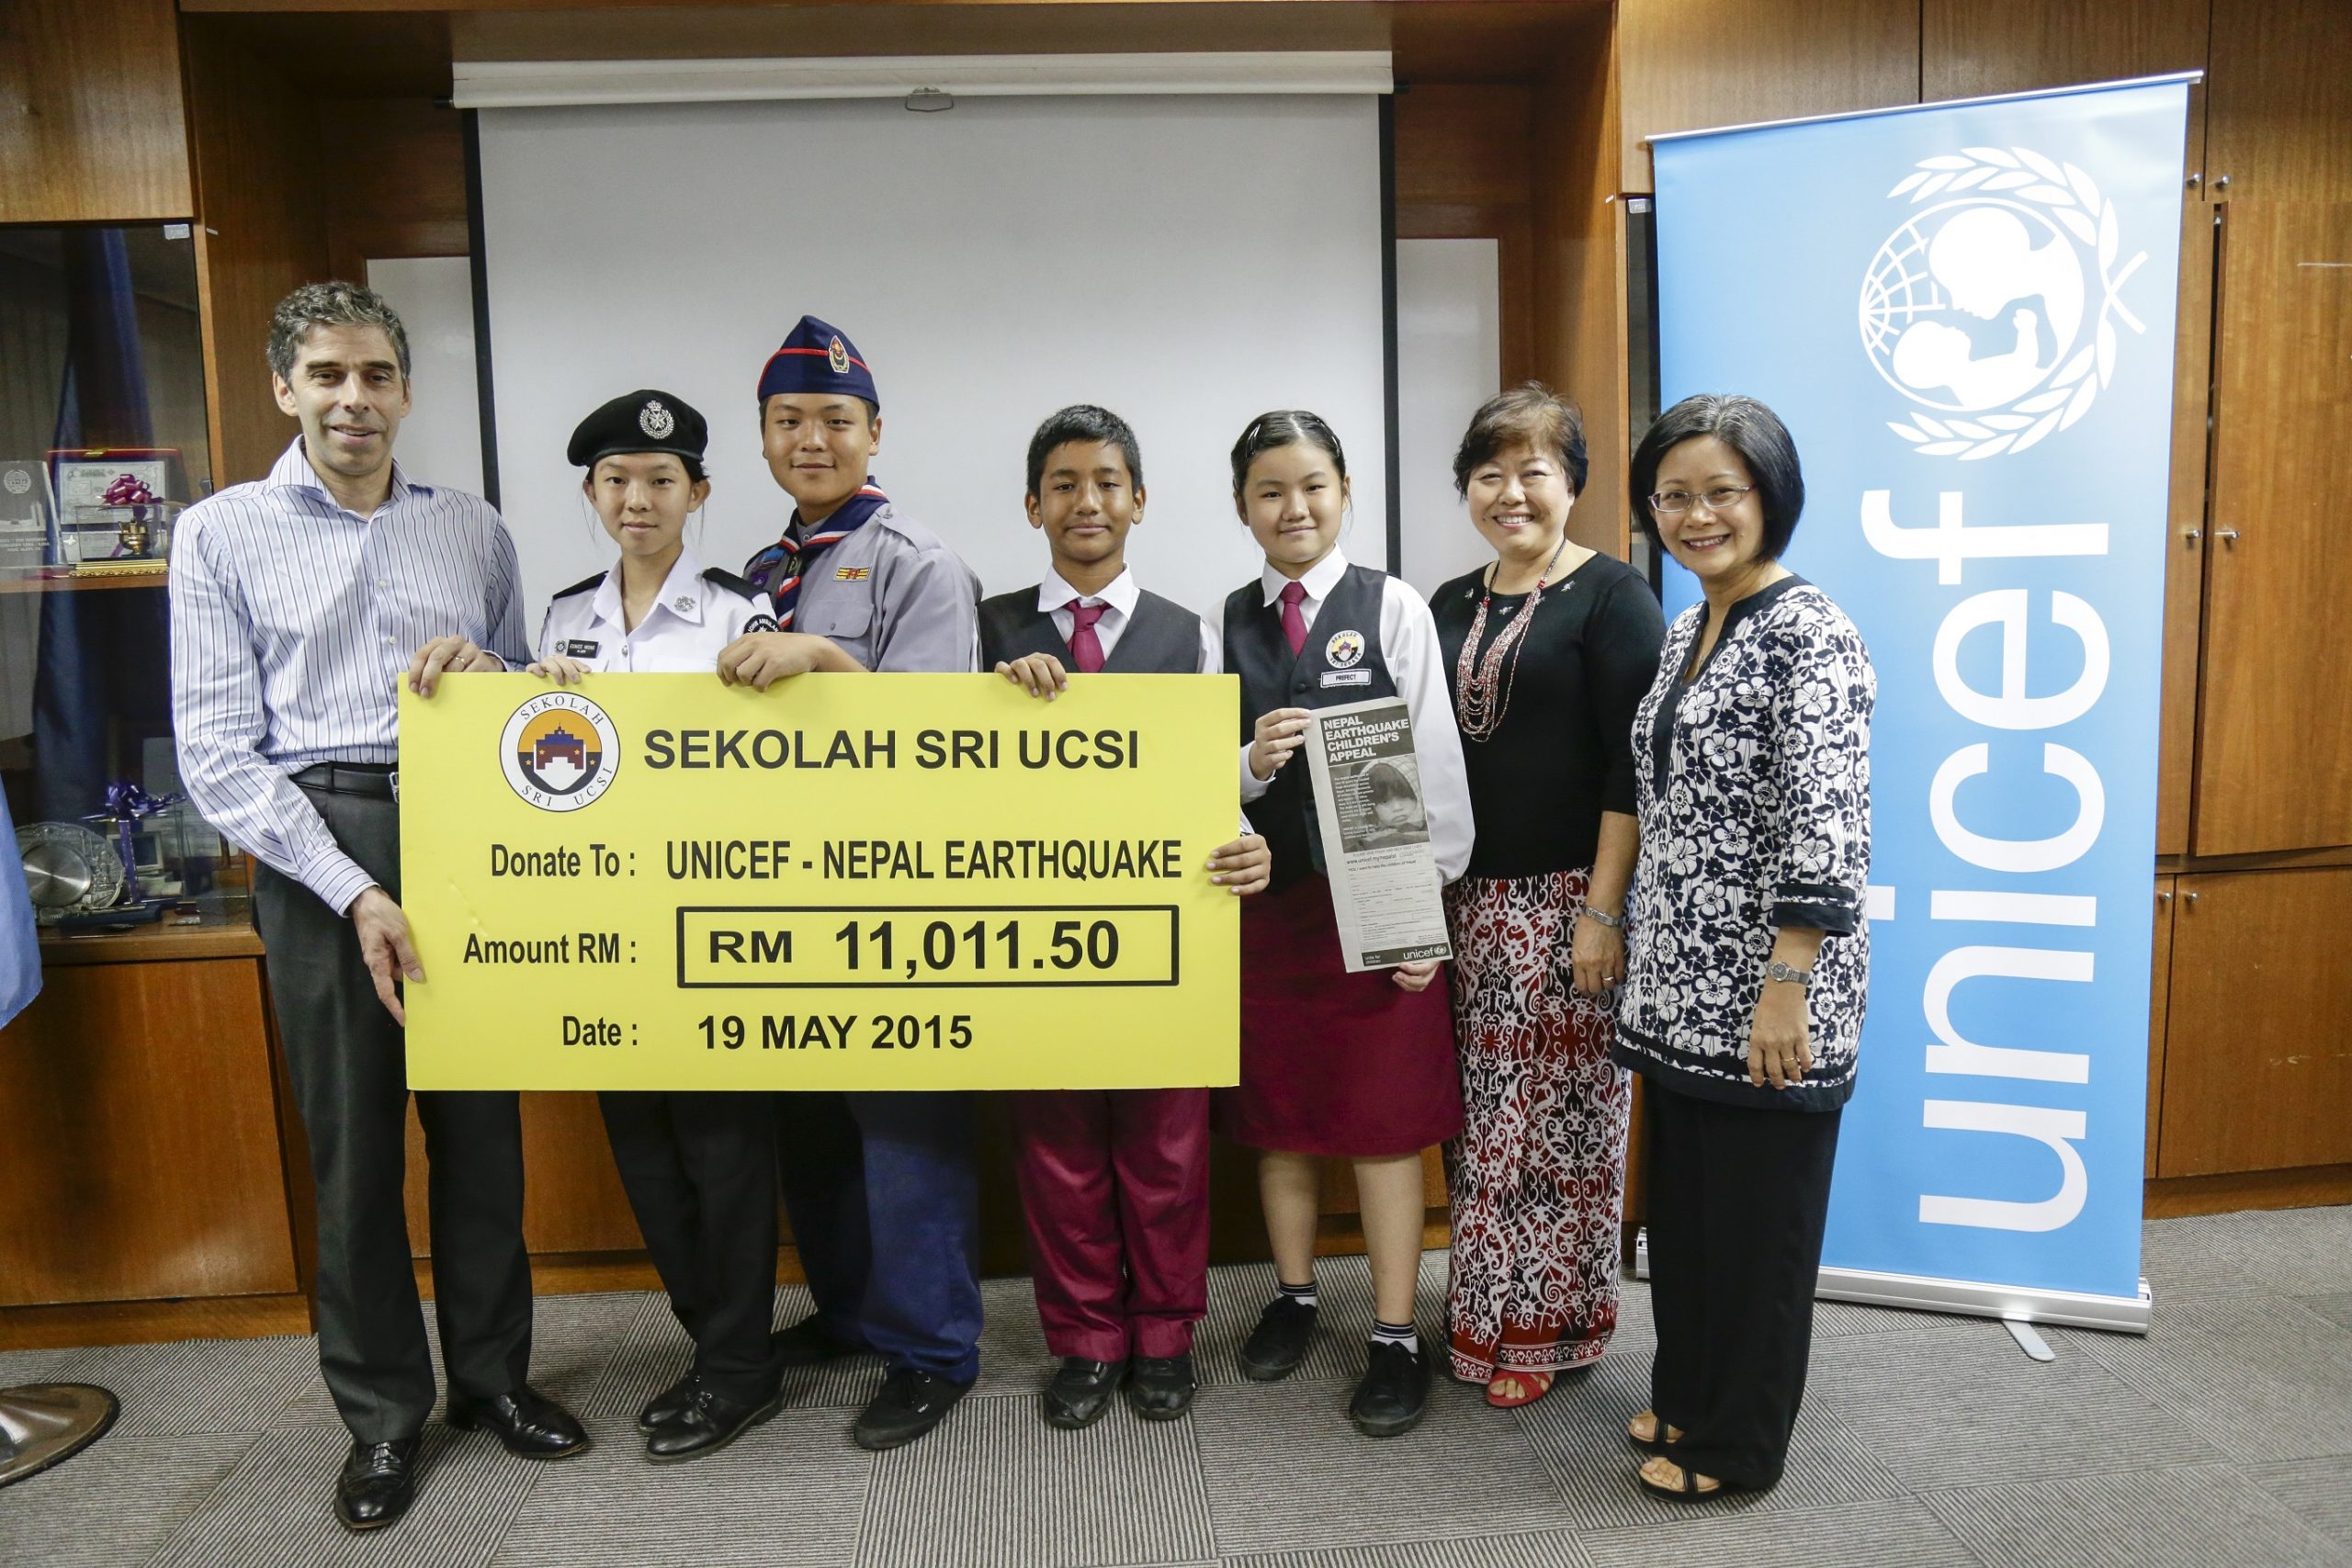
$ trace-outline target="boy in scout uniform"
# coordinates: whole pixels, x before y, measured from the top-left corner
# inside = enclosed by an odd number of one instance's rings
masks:
[[[780,1173],[786,1210],[818,1311],[775,1337],[779,1362],[796,1366],[868,1348],[887,1359],[886,1381],[854,1424],[854,1438],[867,1450],[895,1449],[929,1432],[977,1379],[982,1312],[977,1277],[978,1209],[971,1102],[964,1093],[911,1092],[779,1096]],[[868,472],[881,435],[877,391],[865,362],[843,333],[815,317],[804,317],[768,361],[758,386],[764,454],[773,476],[797,504],[784,536],[747,563],[744,577],[774,598],[778,631],[745,635],[719,655],[721,678],[765,690],[774,681],[810,671],[970,672],[976,660],[978,580],[934,533],[897,512]]]

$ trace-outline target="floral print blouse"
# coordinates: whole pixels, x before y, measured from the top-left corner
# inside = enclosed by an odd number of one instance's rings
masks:
[[[1703,602],[1683,612],[1668,629],[1657,678],[1634,716],[1640,852],[1628,917],[1629,964],[1618,1008],[1616,1060],[1676,1091],[1718,1101],[1799,1111],[1833,1111],[1851,1095],[1866,998],[1869,942],[1863,907],[1870,852],[1870,728],[1876,679],[1861,637],[1847,615],[1817,587],[1792,575],[1735,604],[1706,662],[1683,680],[1707,615]],[[1815,928],[1826,932],[1806,996],[1814,1063],[1804,1080],[1784,1090],[1748,1083],[1747,1043],[1778,927]]]

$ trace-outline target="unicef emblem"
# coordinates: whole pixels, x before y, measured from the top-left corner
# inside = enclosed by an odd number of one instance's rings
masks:
[[[1906,420],[1887,426],[1921,455],[1977,459],[2024,450],[2080,420],[2116,375],[2118,319],[2143,334],[2146,328],[2122,302],[2119,291],[2148,257],[2143,250],[2120,265],[2118,209],[2084,170],[2024,148],[1973,147],[1921,160],[1887,195],[1918,205],[1940,195],[1949,198],[1911,214],[1879,248],[1861,284],[1859,316],[1863,348],[1884,380],[1916,408]]]
[[[570,812],[592,804],[607,789],[616,773],[618,758],[617,734],[611,721],[599,705],[571,692],[552,692],[535,696],[515,710],[503,728],[500,745],[502,770],[519,797],[545,811]]]
[[[639,420],[641,431],[650,438],[656,440],[666,439],[675,428],[675,416],[658,400],[650,400],[641,412]]]
[[[14,495],[23,495],[28,492],[33,485],[30,474],[22,468],[10,468],[6,474],[4,482],[7,491]]]

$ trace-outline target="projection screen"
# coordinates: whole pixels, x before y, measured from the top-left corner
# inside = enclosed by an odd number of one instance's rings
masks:
[[[1142,440],[1148,505],[1129,555],[1143,583],[1212,616],[1226,592],[1255,575],[1260,558],[1232,511],[1227,451],[1248,419],[1268,408],[1306,406],[1329,418],[1346,446],[1356,513],[1344,547],[1362,564],[1386,565],[1382,198],[1377,105],[1373,96],[974,97],[944,113],[911,114],[897,100],[739,103],[482,110],[479,117],[482,221],[475,252],[484,271],[500,502],[520,547],[532,635],[553,591],[607,567],[615,553],[588,511],[563,450],[573,424],[602,400],[645,386],[675,391],[710,418],[712,500],[688,540],[707,564],[737,570],[790,515],[760,455],[754,383],[772,349],[804,311],[837,324],[873,367],[882,400],[883,438],[874,474],[902,509],[944,536],[994,593],[1037,581],[1047,558],[1022,509],[1025,442],[1042,416],[1070,401],[1100,402],[1129,419]]]

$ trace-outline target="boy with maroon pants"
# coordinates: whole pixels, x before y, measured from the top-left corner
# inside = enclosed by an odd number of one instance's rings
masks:
[[[1124,1377],[1135,1412],[1148,1419],[1174,1419],[1188,1411],[1196,1387],[1191,1356],[1193,1325],[1205,1314],[1208,1226],[1209,1091],[1205,1089],[1023,1091],[1012,1097],[1017,1169],[1033,1261],[1035,1294],[1049,1349],[1062,1361],[1042,1395],[1043,1418],[1055,1427],[1083,1427],[1101,1416]],[[1126,534],[1141,521],[1144,499],[1137,442],[1125,423],[1102,409],[1079,404],[1050,416],[1034,435],[1028,454],[1026,507],[1030,523],[1047,536],[1054,569],[1039,586],[984,601],[979,609],[982,663],[1046,701],[1068,686],[1067,671],[1216,673],[1221,668],[1221,634],[1179,604],[1139,589],[1123,561]],[[1221,846],[1208,861],[1212,880],[1243,896],[1264,886],[1270,863],[1263,840],[1252,834]]]

